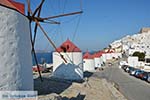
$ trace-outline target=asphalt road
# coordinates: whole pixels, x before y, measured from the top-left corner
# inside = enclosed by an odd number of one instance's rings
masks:
[[[93,75],[93,76],[101,78],[105,78],[110,81],[115,82],[119,88],[119,91],[129,100],[150,100],[150,83],[144,82],[146,81],[141,80],[129,75],[129,74],[123,71],[122,69],[118,68],[118,62],[115,63],[111,66],[104,69],[104,71],[99,72],[95,72]]]

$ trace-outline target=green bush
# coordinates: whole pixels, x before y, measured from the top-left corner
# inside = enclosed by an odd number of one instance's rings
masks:
[[[145,53],[141,52],[134,52],[132,56],[137,56],[139,59],[139,61],[144,61],[145,59]]]

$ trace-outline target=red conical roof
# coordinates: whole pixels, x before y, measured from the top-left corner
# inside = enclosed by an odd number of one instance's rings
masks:
[[[83,59],[93,59],[93,57],[87,50],[86,53],[83,55]]]
[[[61,46],[56,49],[56,51],[61,52],[81,52],[81,50],[74,44],[68,39],[61,45]]]
[[[24,4],[17,2],[16,2],[12,0],[0,0],[0,5],[2,5],[16,10],[23,14],[24,14],[25,10],[24,8]]]

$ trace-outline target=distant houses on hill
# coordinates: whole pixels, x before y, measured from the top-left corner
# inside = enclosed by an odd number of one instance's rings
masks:
[[[143,52],[147,55],[145,56],[150,56],[150,40],[149,42],[150,36],[150,28],[142,28],[139,33],[135,34],[131,36],[127,35],[128,36],[121,38],[123,39],[117,40],[116,40],[112,43],[110,44],[110,48],[114,49],[116,51],[123,52],[127,54],[127,55],[131,55],[135,52],[137,51],[139,52]]]

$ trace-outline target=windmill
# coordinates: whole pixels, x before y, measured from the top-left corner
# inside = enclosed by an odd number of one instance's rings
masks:
[[[30,0],[26,0],[28,5],[28,12],[27,16],[29,20],[30,24],[29,22],[30,30],[30,36],[32,47],[32,52],[35,59],[35,60],[39,74],[41,80],[42,82],[42,79],[40,71],[40,67],[39,67],[36,55],[34,46],[36,41],[34,40],[36,40],[37,32],[37,28],[39,27],[42,32],[52,46],[59,54],[62,59],[63,59],[66,64],[67,62],[65,58],[64,58],[62,54],[58,51],[57,50],[56,46],[49,36],[48,35],[47,33],[41,25],[40,23],[44,22],[48,22],[52,24],[59,24],[61,23],[53,20],[51,19],[62,17],[74,15],[78,14],[82,14],[83,13],[82,8],[82,6],[80,10],[80,11],[68,13],[58,15],[46,17],[44,18],[40,17],[42,7],[45,1],[46,0],[41,0],[41,2],[35,10],[34,12],[31,11],[30,2]],[[32,36],[31,23],[34,22],[35,22],[34,33]],[[81,4],[80,5],[81,7]]]

